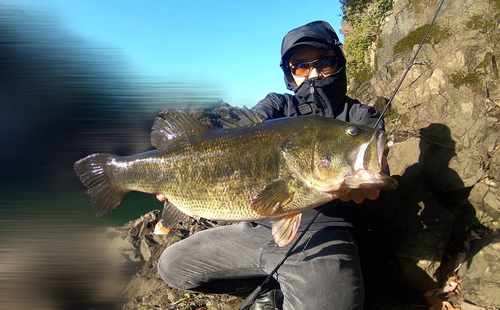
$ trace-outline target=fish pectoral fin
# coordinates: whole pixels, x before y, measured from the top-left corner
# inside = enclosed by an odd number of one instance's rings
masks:
[[[251,202],[251,207],[254,211],[260,215],[265,216],[270,216],[275,214],[290,202],[293,198],[295,192],[294,187],[296,181],[292,179],[277,179],[266,185],[264,187],[261,191],[254,196]]]
[[[173,204],[167,200],[164,204],[164,208],[160,220],[155,224],[154,234],[160,235],[169,233],[173,226],[185,219],[188,216],[181,211]]]
[[[296,234],[300,225],[301,221],[302,213],[297,213],[295,214],[290,214],[286,216],[280,220],[272,223],[272,232],[275,242],[281,247],[288,245],[292,241]]]

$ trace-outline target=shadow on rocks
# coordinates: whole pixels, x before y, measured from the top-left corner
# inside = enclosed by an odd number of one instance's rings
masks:
[[[369,224],[365,229],[368,233],[361,246],[361,254],[367,288],[368,303],[377,304],[377,300],[400,299],[406,303],[421,302],[423,293],[427,291],[443,287],[450,276],[454,275],[466,255],[467,269],[472,281],[478,285],[481,280],[475,275],[486,270],[487,266],[478,266],[475,273],[471,274],[471,262],[475,260],[481,265],[481,261],[487,261],[482,257],[476,257],[479,247],[498,242],[499,238],[494,235],[489,238],[475,242],[473,252],[468,249],[471,232],[486,232],[487,228],[478,219],[473,205],[468,200],[471,188],[465,187],[457,172],[449,167],[450,160],[455,156],[455,145],[448,127],[442,124],[433,124],[420,130],[420,154],[418,163],[408,167],[402,176],[392,176],[400,183],[396,190],[382,193],[376,209],[367,211],[364,216],[369,218]],[[475,296],[489,294],[465,285],[464,287],[475,291],[462,292],[462,295]],[[487,252],[491,257],[499,249]],[[485,281],[491,284],[496,280],[492,278]],[[460,278],[463,278],[465,272],[461,272]]]

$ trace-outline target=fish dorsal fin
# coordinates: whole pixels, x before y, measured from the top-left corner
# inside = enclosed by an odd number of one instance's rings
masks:
[[[221,119],[221,123],[224,129],[229,130],[227,129],[232,129],[244,127],[251,127],[262,123],[267,119],[263,115],[256,111],[244,107],[239,110],[242,116],[239,121],[231,119]]]
[[[173,226],[185,219],[187,216],[174,205],[170,201],[165,201],[163,210],[162,215],[160,219],[155,226],[154,233],[158,235],[167,234],[171,230]]]
[[[167,110],[160,113],[160,116],[155,119],[152,129],[151,136],[151,142],[152,146],[160,150],[173,143],[182,139],[186,139],[191,137],[198,136],[210,130],[211,129],[199,123],[197,120],[190,116],[185,112],[173,110]]]
[[[294,214],[290,214],[278,221],[272,223],[272,234],[276,243],[281,247],[288,245],[292,241],[296,234],[300,226],[301,221],[302,213],[298,213]]]
[[[230,119],[221,119],[220,122],[223,128],[223,129],[228,130],[238,128],[245,127],[241,122],[236,120]]]
[[[244,106],[240,111],[242,113],[242,117],[241,122],[245,124],[248,127],[256,125],[263,123],[266,119],[263,115],[258,112],[254,110],[249,109]]]

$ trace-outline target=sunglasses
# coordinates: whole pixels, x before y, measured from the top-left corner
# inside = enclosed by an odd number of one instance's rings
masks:
[[[313,67],[319,72],[326,76],[333,74],[335,69],[336,69],[337,65],[338,58],[335,56],[327,56],[308,62],[298,63],[294,64],[290,64],[290,70],[293,75],[297,77],[304,77],[310,74]]]

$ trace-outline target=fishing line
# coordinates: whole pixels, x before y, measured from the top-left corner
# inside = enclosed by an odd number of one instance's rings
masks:
[[[427,62],[415,62],[415,60],[427,38],[433,25],[434,25],[438,15],[445,0],[441,0],[441,1],[431,22],[427,30],[412,59],[411,60],[409,65],[405,71],[400,81],[394,91],[391,97],[378,119],[373,128],[376,128],[382,119],[384,114],[386,113],[394,98],[396,94],[401,86],[409,71],[414,65],[427,65]]]
[[[266,278],[244,301],[240,307],[240,310],[247,310],[253,304],[255,300],[261,292],[263,288],[270,281],[273,276],[286,260],[313,223],[320,213],[322,208],[319,208],[318,211],[292,245],[280,261],[272,271]],[[390,99],[381,113],[378,119],[373,127],[375,129],[382,119],[384,114],[386,113],[394,98],[396,94],[400,88],[410,69],[415,65],[426,65],[426,62],[414,62],[420,51],[428,36],[433,25],[434,25],[438,15],[445,0],[441,0],[441,1],[431,22],[423,38],[402,77],[397,86],[392,94]]]
[[[295,262],[290,269],[290,271],[288,271],[287,276],[290,275],[295,267],[299,262],[303,255],[309,244],[312,239],[312,236],[308,238],[303,248],[300,253]],[[285,279],[282,280],[286,281],[287,277],[285,275]],[[277,278],[279,276],[278,272],[277,274]]]

